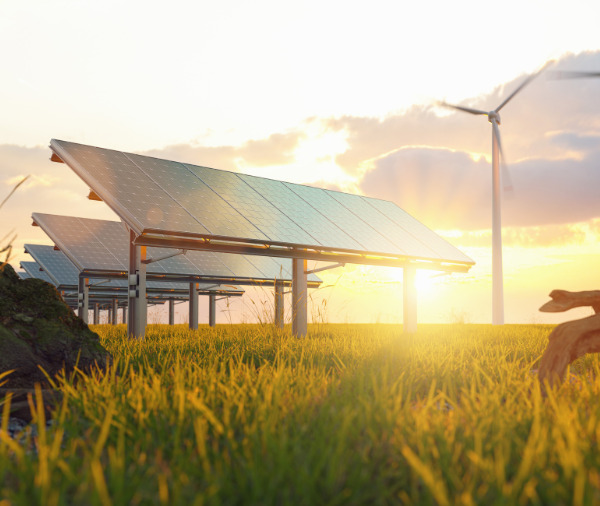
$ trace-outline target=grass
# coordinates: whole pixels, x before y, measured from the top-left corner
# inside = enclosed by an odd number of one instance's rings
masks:
[[[63,403],[55,410],[55,423],[46,431],[41,409],[36,415],[40,433],[18,444],[0,434],[0,505],[67,504],[272,504],[341,505],[366,504],[593,504],[600,501],[600,360],[591,355],[573,364],[571,381],[543,397],[533,373],[552,326],[536,325],[422,325],[415,336],[402,335],[401,326],[318,324],[303,341],[267,326],[247,325],[205,327],[193,332],[183,326],[151,325],[145,341],[127,341],[124,325],[94,327],[116,359],[106,374],[97,373],[74,383],[62,378]]]

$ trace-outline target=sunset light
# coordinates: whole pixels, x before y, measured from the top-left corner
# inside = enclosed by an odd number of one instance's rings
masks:
[[[594,505],[600,502],[600,53],[599,0],[485,2],[474,0],[409,2],[320,0],[286,1],[29,0],[0,3],[2,59],[0,141],[0,506],[255,505],[263,506],[480,505]]]

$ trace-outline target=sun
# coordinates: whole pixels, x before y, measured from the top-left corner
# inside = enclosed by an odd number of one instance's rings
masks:
[[[418,269],[415,278],[415,286],[417,290],[417,295],[420,297],[425,295],[432,294],[438,284],[438,280],[440,279],[440,273],[428,270]],[[403,284],[403,269],[389,268],[386,273],[390,280],[395,283]]]
[[[436,284],[437,274],[433,272],[426,270],[417,270],[415,281],[415,285],[417,290],[418,296],[426,295],[432,292]]]

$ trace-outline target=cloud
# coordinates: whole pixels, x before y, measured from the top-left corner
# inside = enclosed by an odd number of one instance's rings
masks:
[[[501,110],[501,128],[504,151],[510,163],[529,157],[560,158],[565,156],[564,136],[584,134],[594,136],[600,132],[600,79],[554,80],[548,78],[550,74],[542,74]],[[426,106],[415,106],[401,113],[390,115],[384,118],[345,116],[322,120],[325,126],[334,131],[344,131],[347,136],[348,149],[335,160],[350,174],[359,175],[369,168],[369,161],[407,146],[427,146],[489,155],[491,148],[491,130],[486,118],[449,110],[432,105]],[[495,88],[490,94],[462,101],[462,105],[488,111],[496,107],[526,79],[524,75]],[[586,52],[576,55],[566,55],[555,64],[554,69],[600,69],[600,52]]]
[[[335,159],[345,171],[358,179],[357,190],[371,196],[392,200],[426,224],[437,229],[482,229],[491,227],[491,129],[486,118],[427,106],[415,106],[402,113],[382,118],[348,116],[322,120],[328,129],[346,133],[347,149]],[[579,222],[600,216],[600,203],[595,195],[600,187],[600,79],[568,80],[549,80],[550,73],[541,75],[502,109],[502,142],[514,189],[513,198],[503,200],[503,226],[524,227]],[[521,76],[497,88],[488,95],[465,101],[461,105],[487,110],[498,106],[526,77]],[[576,55],[566,55],[554,65],[555,69],[600,69],[600,52],[589,52]]]
[[[374,161],[372,169],[364,175],[359,184],[359,191],[367,195],[393,201],[433,229],[458,229],[477,230],[491,227],[492,183],[490,165],[483,159],[475,160],[466,153],[441,149],[421,148],[405,148]],[[510,166],[510,173],[514,190],[511,196],[504,195],[502,207],[503,226],[534,226],[580,222],[600,216],[600,202],[596,196],[600,185],[600,146],[594,151],[584,155],[579,159],[550,160],[544,159],[528,159]]]
[[[299,130],[283,133],[275,133],[264,139],[250,140],[239,146],[195,146],[188,144],[171,145],[161,149],[148,151],[141,154],[185,162],[227,170],[237,170],[242,166],[266,167],[291,163],[294,159],[294,151],[303,136]]]

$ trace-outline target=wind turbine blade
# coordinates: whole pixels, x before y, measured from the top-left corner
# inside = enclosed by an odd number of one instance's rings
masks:
[[[554,62],[549,61],[538,70],[526,78],[524,82],[505,99],[495,110],[495,112],[499,112],[506,104],[526,86],[541,73],[551,64]]]
[[[512,193],[513,189],[512,182],[505,160],[504,152],[503,152],[501,140],[500,130],[497,123],[494,118],[491,122],[497,142],[499,151],[500,159],[500,164],[502,175],[503,188],[507,193]]]
[[[443,107],[450,108],[476,115],[486,115],[489,113],[486,111],[484,111],[472,108],[461,106],[449,104],[445,102],[440,102],[437,104]]]
[[[575,71],[554,71],[549,74],[552,79],[570,79],[585,78],[589,78],[600,77],[600,72]]]

